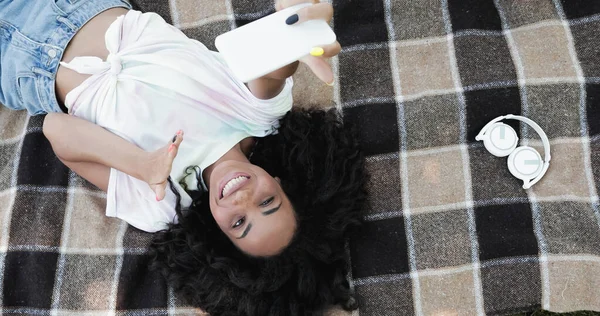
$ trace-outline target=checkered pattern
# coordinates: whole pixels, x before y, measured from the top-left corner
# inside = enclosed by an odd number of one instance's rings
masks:
[[[337,82],[335,89],[321,84],[303,67],[296,76],[295,96],[299,106],[337,106],[346,121],[357,123],[371,176],[365,227],[349,241],[352,283],[360,302],[359,315],[462,315],[505,314],[542,308],[554,311],[600,310],[600,208],[598,198],[600,178],[600,2],[585,0],[377,0],[365,1],[335,0],[334,28],[344,49],[333,61]],[[69,171],[56,158],[41,132],[42,118],[2,109],[0,113],[0,266],[0,313],[103,315],[108,313],[139,315],[202,314],[181,301],[168,289],[161,277],[147,269],[147,247],[152,237],[104,215],[105,195]],[[547,175],[529,192],[507,172],[506,159],[492,157],[474,137],[483,126],[494,117],[510,113],[524,115],[538,122],[550,137],[553,158]],[[140,0],[133,3],[138,10],[155,11],[189,35],[213,48],[214,36],[274,11],[271,0]],[[541,143],[533,132],[512,122],[524,143],[541,149]],[[334,308],[332,315],[346,314]]]

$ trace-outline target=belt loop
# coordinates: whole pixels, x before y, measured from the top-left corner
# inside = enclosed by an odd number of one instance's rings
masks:
[[[31,70],[34,73],[42,75],[49,78],[53,78],[54,77],[52,73],[43,69],[36,67],[32,67]]]
[[[61,16],[57,16],[56,19],[60,22],[64,24],[68,27],[73,31],[77,31],[78,28],[69,20],[66,18]]]

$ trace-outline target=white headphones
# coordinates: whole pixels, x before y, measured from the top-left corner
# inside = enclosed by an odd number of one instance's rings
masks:
[[[498,117],[486,124],[475,139],[479,141],[483,140],[485,148],[493,155],[499,157],[504,157],[508,156],[508,167],[511,174],[524,182],[523,188],[528,189],[539,181],[544,175],[549,168],[550,154],[550,146],[548,138],[540,126],[530,119],[520,116],[510,114]],[[544,161],[534,148],[527,146],[523,146],[517,147],[518,142],[518,138],[514,129],[508,125],[498,122],[506,119],[514,119],[525,123],[532,127],[541,138],[544,146]]]

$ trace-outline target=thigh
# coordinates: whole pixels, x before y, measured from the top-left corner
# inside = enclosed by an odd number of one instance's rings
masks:
[[[96,163],[86,162],[71,162],[60,159],[64,164],[76,173],[103,191],[107,192],[110,174],[110,168],[104,165]]]

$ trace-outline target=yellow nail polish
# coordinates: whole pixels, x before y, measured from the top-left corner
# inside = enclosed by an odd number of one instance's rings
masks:
[[[317,57],[323,55],[324,53],[324,52],[323,48],[319,47],[315,47],[310,50],[310,55]]]

